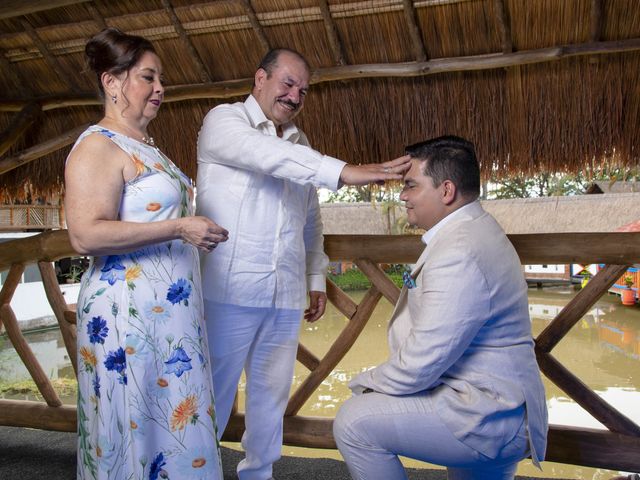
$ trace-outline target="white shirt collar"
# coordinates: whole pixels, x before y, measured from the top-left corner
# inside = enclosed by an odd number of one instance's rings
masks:
[[[267,118],[259,104],[253,95],[249,95],[244,103],[252,124],[257,128],[267,123],[273,130],[275,132],[276,128],[272,121]],[[282,125],[282,130],[283,132],[282,139],[291,141],[291,142],[296,143],[300,135],[299,131],[293,122],[288,122]]]
[[[422,236],[422,242],[427,245],[431,240],[441,228],[462,212],[467,210],[471,208],[471,206],[479,202],[479,200],[475,200],[459,208],[448,215],[442,219]]]

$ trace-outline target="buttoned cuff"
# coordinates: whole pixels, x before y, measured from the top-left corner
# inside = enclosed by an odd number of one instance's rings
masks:
[[[307,285],[308,291],[315,291],[326,292],[326,276],[319,274],[308,274],[307,277]]]
[[[346,164],[346,162],[323,154],[320,167],[317,173],[319,184],[333,191],[337,191],[340,187],[340,176],[342,171]]]

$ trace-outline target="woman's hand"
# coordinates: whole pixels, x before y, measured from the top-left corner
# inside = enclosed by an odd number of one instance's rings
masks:
[[[199,249],[206,252],[210,252],[217,247],[218,243],[228,241],[228,231],[208,218],[201,216],[194,216],[192,217],[185,217],[180,219],[180,236],[184,241],[193,245]]]
[[[378,164],[350,165],[345,165],[341,173],[340,178],[341,184],[346,185],[364,185],[370,183],[383,183],[390,180],[402,180],[405,172],[410,168],[411,157],[406,155],[390,161]]]

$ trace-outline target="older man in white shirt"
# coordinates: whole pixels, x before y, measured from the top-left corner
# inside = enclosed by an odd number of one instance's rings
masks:
[[[315,186],[335,190],[343,184],[363,184],[401,178],[409,165],[407,156],[381,164],[354,166],[311,149],[305,134],[291,122],[302,108],[309,84],[309,66],[300,54],[286,48],[267,53],[256,73],[252,93],[243,103],[219,105],[206,115],[198,141],[197,214],[209,217],[230,230],[229,241],[219,246],[214,254],[203,256],[203,286],[219,436],[228,422],[242,369],[246,371],[245,433],[241,441],[247,457],[237,466],[240,480],[271,479],[273,462],[280,458],[282,439],[282,420],[292,380],[300,323],[308,291],[310,304],[303,314],[306,320],[315,321],[323,314],[326,306],[325,281],[328,260],[323,251],[322,225]]]

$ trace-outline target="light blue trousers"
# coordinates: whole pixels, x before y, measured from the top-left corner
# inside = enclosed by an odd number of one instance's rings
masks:
[[[246,389],[245,416],[246,430],[241,440],[246,455],[237,468],[239,480],[264,480],[272,478],[272,464],[281,457],[283,418],[289,395],[294,370],[302,310],[245,307],[214,302],[205,300],[205,313],[212,368],[217,422],[220,437],[224,431],[229,419],[240,377],[244,367],[247,381]]]
[[[356,396],[346,401],[337,414],[333,429],[335,440],[354,480],[400,480],[408,478],[398,455],[448,467],[448,480],[513,480],[518,461],[525,457],[528,451],[528,444],[524,419],[524,407],[522,407],[522,423],[514,439],[503,447],[496,459],[490,459],[459,441],[442,422],[432,406],[427,395],[391,396],[373,392]]]

